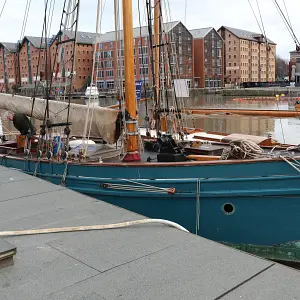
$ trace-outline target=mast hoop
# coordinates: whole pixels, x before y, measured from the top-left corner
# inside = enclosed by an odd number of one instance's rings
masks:
[[[135,120],[131,119],[133,120],[126,120],[125,123],[128,124],[137,124],[138,122],[139,121]]]
[[[126,134],[129,136],[139,136],[139,132],[127,132]],[[136,151],[137,153],[139,152],[137,151]]]

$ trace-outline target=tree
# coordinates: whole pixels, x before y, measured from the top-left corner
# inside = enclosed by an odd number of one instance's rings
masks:
[[[279,80],[283,80],[284,78],[285,77],[289,75],[289,66],[288,61],[284,59],[279,56],[276,56],[276,79]]]

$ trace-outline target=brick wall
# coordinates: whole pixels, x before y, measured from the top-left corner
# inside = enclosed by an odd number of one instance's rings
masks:
[[[93,54],[94,46],[85,44],[77,44],[76,47],[75,59],[74,68],[74,75],[72,83],[72,87],[74,92],[83,91],[87,82],[89,77],[91,77],[92,72]],[[68,42],[63,44],[64,50],[65,74],[63,74],[63,62],[60,61],[57,76],[57,80],[62,82],[64,81],[63,76],[68,77],[72,70],[72,57],[74,53],[74,47],[73,42]],[[50,47],[51,64],[51,69],[54,75],[56,71],[57,67],[58,58],[55,59],[56,53],[56,41]],[[66,40],[69,38],[66,36],[62,39]],[[58,49],[59,49],[63,46],[60,45]],[[53,65],[55,61],[55,66]],[[60,54],[60,51],[57,52]]]

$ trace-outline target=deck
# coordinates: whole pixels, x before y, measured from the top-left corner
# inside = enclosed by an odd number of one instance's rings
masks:
[[[73,300],[126,299],[130,300],[153,299],[261,299],[280,300],[299,299],[300,289],[300,272],[270,261],[264,260],[182,231],[162,225],[150,224],[127,228],[110,230],[9,237],[2,238],[2,242],[7,242],[18,248],[13,265],[0,269],[0,300],[34,300],[38,299]],[[0,230],[19,230],[71,226],[104,224],[143,219],[140,215],[82,195],[60,186],[53,185],[37,178],[0,166]]]

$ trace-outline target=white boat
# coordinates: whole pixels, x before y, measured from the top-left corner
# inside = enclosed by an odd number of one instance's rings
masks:
[[[97,86],[92,85],[91,88],[89,85],[86,89],[85,94],[85,104],[87,105],[90,98],[90,102],[94,105],[96,104],[97,106],[99,103],[99,92]]]
[[[99,97],[99,92],[97,87],[95,86],[89,86],[86,88],[85,95],[85,99],[90,99],[88,98],[94,99],[98,99]]]
[[[4,139],[4,135],[3,131],[2,120],[0,116],[0,143],[2,143]]]

